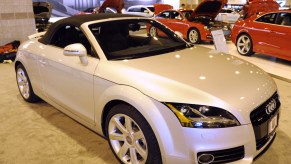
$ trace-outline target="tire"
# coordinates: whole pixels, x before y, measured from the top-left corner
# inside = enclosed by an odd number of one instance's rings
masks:
[[[130,164],[129,163],[135,164],[137,163],[158,164],[162,163],[160,151],[157,140],[151,128],[143,116],[133,107],[127,104],[120,104],[115,106],[110,110],[106,119],[106,134],[108,142],[117,159],[122,163]]]
[[[32,88],[30,80],[26,71],[26,70],[22,64],[19,64],[16,68],[16,75],[17,85],[20,93],[24,100],[28,102],[32,103],[36,102],[40,100],[40,98],[36,95],[35,94]]]
[[[199,44],[201,42],[201,38],[200,34],[198,30],[194,28],[191,28],[188,32],[187,38],[190,43],[195,44]]]
[[[250,36],[246,34],[240,34],[238,38],[236,43],[237,51],[238,51],[240,55],[246,56],[250,56],[254,54],[253,49],[253,45],[252,40]]]
[[[156,27],[152,26],[149,28],[149,36],[153,37],[157,37],[158,36]]]

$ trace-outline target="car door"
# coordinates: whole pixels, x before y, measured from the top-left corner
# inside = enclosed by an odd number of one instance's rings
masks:
[[[277,17],[276,24],[272,27],[270,36],[272,39],[271,38],[272,43],[274,46],[274,55],[280,57],[291,60],[291,49],[290,45],[291,33],[291,13],[285,12],[281,12],[277,14]]]
[[[251,37],[253,41],[254,46],[257,52],[267,54],[273,54],[277,48],[275,46],[274,38],[272,38],[273,34],[274,24],[276,20],[277,13],[268,13],[270,14],[266,14],[256,19],[252,24],[252,28],[248,29],[250,30]]]
[[[162,12],[155,17],[156,20],[172,29],[172,28],[169,22],[170,18],[170,15],[171,11],[166,11]],[[159,36],[166,36],[164,33],[159,30],[157,32]]]
[[[93,74],[100,60],[95,57],[87,56],[88,64],[86,65],[81,63],[79,57],[73,56],[63,56],[64,47],[70,44],[75,43],[82,43],[86,47],[88,52],[90,53],[90,44],[81,31],[77,28],[73,26],[66,26],[58,30],[52,38],[51,44],[43,46],[43,52],[40,58],[38,59],[39,63],[39,68],[42,76],[43,84],[43,88],[45,92],[48,99],[58,105],[81,118],[86,121],[93,124],[94,122],[94,112],[93,89]],[[82,34],[84,36],[80,38]]]
[[[157,20],[163,24],[167,26],[169,26],[169,22],[168,24],[170,17],[170,11],[166,11],[162,12],[156,16],[156,20]]]
[[[170,16],[170,20],[169,18],[168,23],[169,25],[173,31],[178,31],[184,34],[186,30],[187,32],[189,27],[189,26],[186,22],[185,24],[185,19],[183,15],[182,17],[182,14],[177,11],[172,11]]]

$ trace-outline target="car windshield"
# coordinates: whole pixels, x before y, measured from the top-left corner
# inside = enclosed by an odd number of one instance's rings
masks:
[[[89,28],[95,37],[102,49],[106,56],[108,60],[118,60],[138,58],[164,54],[165,53],[175,51],[186,48],[188,44],[176,34],[163,25],[153,20],[139,18],[141,19],[133,19],[108,21],[89,25]]]
[[[154,7],[149,7],[147,8],[153,12],[155,12]]]

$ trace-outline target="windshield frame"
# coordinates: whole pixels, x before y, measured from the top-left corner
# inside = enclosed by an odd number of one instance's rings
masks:
[[[159,22],[149,18],[129,18],[125,19],[120,19],[108,20],[100,22],[99,21],[88,25],[88,27],[91,33],[95,38],[102,50],[107,60],[119,60],[130,59],[148,57],[158,55],[162,55],[162,54],[171,52],[189,47],[191,46],[190,44],[186,42],[183,38],[180,38],[177,34],[167,27]],[[101,27],[104,27],[104,25],[111,25],[116,24],[120,25],[124,23],[128,23],[128,24],[132,23],[136,23],[137,22],[144,22],[153,25],[158,28],[164,33],[168,36],[168,40],[176,43],[178,44],[173,46],[157,49],[159,50],[149,51],[142,51],[139,53],[134,54],[130,54],[131,50],[128,50],[129,54],[126,54],[123,52],[125,55],[122,54],[118,56],[117,57],[116,53],[107,51],[102,44],[104,44],[103,43],[100,38],[97,37],[99,36],[94,35],[94,31],[92,31],[95,27],[95,29],[100,27],[100,31],[101,31]],[[146,33],[148,33],[148,30],[146,30]]]

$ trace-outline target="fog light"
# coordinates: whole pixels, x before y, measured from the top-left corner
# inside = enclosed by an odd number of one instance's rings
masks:
[[[214,156],[211,154],[202,154],[198,156],[198,160],[200,164],[208,164],[213,162],[214,160]]]

